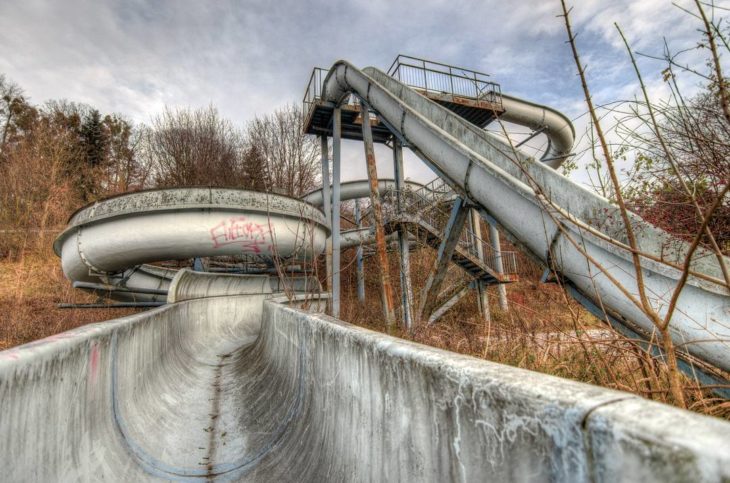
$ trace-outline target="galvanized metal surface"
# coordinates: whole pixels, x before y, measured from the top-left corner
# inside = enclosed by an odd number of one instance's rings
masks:
[[[496,268],[499,273],[504,273],[504,270],[502,254],[499,232],[494,224],[489,223],[489,237],[492,248],[496,256]],[[506,287],[500,284],[497,288],[500,308],[503,310],[508,310],[508,304],[506,291]]]
[[[321,194],[322,202],[319,206],[323,207],[326,220],[327,226],[332,227],[332,222],[330,171],[328,139],[325,135],[320,137],[322,185]],[[330,303],[332,292],[332,239],[331,233],[326,242],[325,254],[326,286],[327,290],[330,295]]]
[[[361,304],[365,302],[364,264],[362,243],[359,243],[356,248],[356,271],[358,300]],[[359,229],[363,228],[362,224],[360,204],[360,200],[355,200],[354,214],[357,227]]]
[[[460,197],[454,202],[448,222],[445,227],[438,250],[437,255],[423,288],[419,299],[418,318],[424,321],[428,321],[435,306],[437,297],[441,290],[441,286],[445,278],[448,267],[451,261],[458,243],[464,225],[470,212],[470,210]]]
[[[401,302],[403,322],[406,329],[410,330],[415,324],[413,309],[414,302],[411,278],[410,261],[410,245],[409,234],[406,224],[401,224],[397,230],[399,247],[400,263]],[[404,200],[402,194],[406,187],[404,172],[402,145],[398,140],[393,140],[394,169],[396,184],[396,191],[397,195],[396,202],[398,212],[402,212],[404,208]]]
[[[333,166],[332,173],[333,177],[332,188],[332,211],[330,216],[331,226],[332,250],[332,277],[331,300],[331,314],[335,317],[339,317],[341,288],[340,283],[341,254],[340,239],[340,217],[341,195],[340,185],[341,181],[341,110],[335,107],[333,121],[334,126],[333,143]]]
[[[475,284],[480,312],[485,322],[491,322],[491,310],[489,304],[488,285],[477,279]],[[470,211],[472,228],[475,235],[478,239],[481,239],[481,218],[477,210],[471,209]],[[504,273],[501,263],[501,247],[497,238],[496,246],[492,245],[493,250],[499,263],[496,268],[499,273]],[[501,301],[501,294],[504,294],[505,304],[502,308],[506,311],[506,288],[503,283],[497,285],[499,291]],[[484,261],[484,251],[480,242],[477,246],[477,255],[480,260]],[[490,231],[490,242],[494,240],[493,236]]]
[[[310,262],[323,250],[329,229],[322,212],[310,205],[285,196],[231,189],[211,188],[183,188],[138,192],[102,200],[78,211],[70,218],[69,227],[55,240],[54,249],[61,258],[64,274],[72,281],[99,283],[136,290],[166,290],[176,271],[143,265],[151,262],[199,257],[248,255],[266,260],[295,258]],[[113,292],[112,296],[121,300],[165,301],[165,296]]]

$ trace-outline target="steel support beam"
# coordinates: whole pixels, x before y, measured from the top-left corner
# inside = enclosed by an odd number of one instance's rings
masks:
[[[322,183],[323,205],[326,221],[329,228],[332,229],[330,180],[329,153],[328,140],[327,136],[320,136],[321,146],[321,163]],[[325,257],[326,267],[326,289],[330,297],[328,300],[328,311],[331,315],[332,305],[332,235],[326,241]]]
[[[490,242],[495,255],[495,269],[500,274],[504,273],[501,251],[500,237],[499,232],[493,223],[489,223]],[[505,311],[508,310],[508,304],[505,284],[498,284],[497,288],[500,308]]]
[[[414,326],[413,305],[413,292],[410,271],[410,246],[408,230],[404,223],[398,226],[398,242],[400,259],[401,302],[403,314],[403,322],[406,329],[410,330]],[[397,209],[399,214],[404,210],[404,202],[402,192],[405,187],[402,144],[395,138],[393,142],[394,168],[396,187],[396,201]]]
[[[364,266],[363,255],[363,249],[362,244],[359,244],[356,249],[357,275],[357,289],[358,299],[361,304],[365,302]],[[362,220],[361,215],[360,200],[355,200],[355,221],[358,228],[362,228]]]
[[[482,245],[481,218],[477,209],[470,209],[471,216],[472,232],[475,237],[476,250],[478,259],[485,264],[484,249]],[[478,280],[475,287],[477,291],[479,308],[483,318],[487,322],[491,322],[491,314],[488,297],[487,286],[483,281]]]
[[[478,306],[484,320],[487,323],[491,322],[491,312],[489,304],[488,290],[488,285],[481,280],[477,280],[475,288],[477,291]]]
[[[419,302],[418,319],[427,321],[433,310],[450,262],[457,245],[469,211],[465,206],[464,198],[456,197],[448,222],[445,228],[435,261],[425,285],[422,290]]]
[[[391,330],[395,324],[394,304],[392,287],[390,278],[386,239],[384,230],[382,208],[378,184],[378,179],[369,112],[369,107],[366,103],[362,103],[362,130],[367,169],[370,186],[370,194],[375,232],[377,257],[379,264],[381,287],[381,297],[387,329]]]
[[[106,309],[115,308],[146,308],[157,307],[167,304],[164,302],[120,302],[118,303],[113,303],[109,304],[103,303],[83,303],[79,304],[71,303],[60,303],[56,306],[61,309],[93,309],[102,308]]]
[[[519,148],[520,147],[528,142],[538,135],[547,130],[547,126],[543,126],[535,130],[526,138],[518,143],[517,143],[515,147]]]
[[[462,298],[467,294],[470,288],[470,284],[466,284],[465,286],[460,289],[445,301],[442,305],[435,309],[428,319],[428,324],[432,324],[439,320],[446,312],[450,309]]]
[[[142,288],[131,289],[126,287],[119,287],[111,285],[79,281],[74,281],[72,284],[73,288],[92,290],[96,292],[103,293],[120,292],[124,293],[137,294],[165,295],[169,294],[167,290],[158,289]]]
[[[341,109],[338,107],[334,109],[333,118],[333,161],[332,174],[333,178],[332,189],[332,209],[331,213],[332,239],[332,316],[338,318],[340,313],[340,201],[341,131]]]

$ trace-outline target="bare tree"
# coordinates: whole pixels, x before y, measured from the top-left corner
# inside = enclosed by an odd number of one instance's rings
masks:
[[[141,189],[146,186],[150,167],[141,160],[138,155],[139,146],[141,141],[141,132],[135,128],[130,122],[118,115],[107,115],[102,122],[102,126],[106,140],[106,151],[104,156],[105,160],[101,167],[103,171],[103,187],[106,194],[112,194]]]
[[[675,405],[686,407],[683,383],[678,370],[677,352],[669,330],[678,299],[689,277],[693,259],[704,237],[723,270],[726,285],[730,287],[730,282],[722,253],[712,229],[713,220],[722,214],[728,187],[726,151],[727,111],[726,85],[718,59],[717,40],[728,46],[719,29],[708,21],[702,3],[695,1],[698,14],[690,13],[703,22],[711,56],[711,74],[703,77],[716,81],[715,94],[709,104],[715,106],[709,109],[688,109],[674,82],[674,104],[664,109],[652,103],[628,42],[617,25],[618,32],[626,46],[640,85],[643,101],[629,103],[629,116],[633,122],[625,123],[628,143],[631,148],[643,148],[636,155],[638,169],[644,169],[644,176],[638,176],[639,186],[651,193],[659,186],[660,190],[671,191],[674,199],[680,198],[696,221],[693,233],[685,234],[689,242],[679,267],[681,274],[663,316],[647,297],[640,257],[648,255],[640,251],[627,208],[631,203],[618,176],[615,162],[617,151],[612,149],[602,124],[602,118],[593,102],[583,66],[577,48],[565,0],[560,0],[568,38],[580,79],[600,154],[600,164],[604,165],[613,199],[618,206],[635,269],[638,297],[634,302],[652,322],[659,334],[669,375],[669,386]],[[669,66],[665,73],[665,80],[673,80],[672,68],[678,65],[674,57],[668,56]],[[722,166],[718,176],[716,165],[719,161]],[[703,186],[709,180],[713,187]],[[694,171],[694,178],[687,175]],[[698,189],[702,187],[702,198]]]
[[[162,187],[203,185],[239,187],[243,185],[242,154],[242,138],[231,122],[221,117],[213,106],[203,109],[181,109],[173,110],[168,108],[153,120],[151,127],[146,129],[144,135],[144,155],[153,173],[153,184]]]
[[[0,74],[0,124],[2,122],[0,144],[0,152],[4,149],[7,140],[8,132],[13,121],[14,116],[18,113],[19,108],[25,103],[22,90],[18,85],[7,79],[4,74]]]
[[[0,168],[0,227],[5,233],[0,238],[0,251],[4,254],[18,253],[24,246],[34,248],[48,246],[46,230],[62,226],[73,207],[82,203],[74,186],[74,181],[68,174],[68,168],[82,152],[76,139],[75,133],[53,123],[44,122],[36,126],[32,135],[26,136],[13,143],[4,154],[5,161]]]
[[[255,119],[249,123],[246,131],[247,143],[258,150],[266,161],[267,183],[267,189],[280,191],[291,196],[299,196],[316,187],[319,170],[319,152],[320,146],[317,138],[303,134],[302,117],[300,108],[295,105],[289,105],[284,108],[276,111],[272,114]]]

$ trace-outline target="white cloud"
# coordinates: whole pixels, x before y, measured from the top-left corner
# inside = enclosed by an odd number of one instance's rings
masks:
[[[360,0],[347,2],[283,0],[273,2],[173,0],[115,0],[26,0],[22,2],[0,1],[0,71],[21,85],[35,102],[61,98],[88,103],[104,111],[116,111],[143,123],[165,106],[217,106],[223,115],[241,123],[289,102],[300,102],[312,66],[330,66],[336,59],[345,58],[360,66],[375,65],[385,69],[399,52],[491,72],[504,91],[553,105],[575,118],[585,110],[561,17],[559,1],[528,1],[516,2],[464,0]],[[603,102],[636,94],[636,83],[613,22],[619,22],[636,50],[660,54],[664,35],[676,50],[698,40],[697,21],[672,5],[670,0],[583,0],[574,2],[573,22],[596,100]],[[661,64],[641,58],[641,66],[651,87],[661,86]],[[424,168],[409,162],[414,177],[424,177]],[[353,151],[353,172],[361,173],[357,152]],[[697,53],[688,56],[693,66],[703,61]],[[729,0],[717,4],[728,7]],[[680,2],[691,7],[691,0]]]

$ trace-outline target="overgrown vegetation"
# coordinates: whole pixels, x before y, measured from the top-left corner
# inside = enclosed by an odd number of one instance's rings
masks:
[[[268,116],[258,117],[242,128],[222,118],[215,108],[193,109],[168,109],[153,118],[150,125],[135,125],[120,115],[101,113],[92,107],[64,101],[53,101],[41,106],[34,105],[24,95],[22,89],[4,76],[0,76],[0,131],[2,135],[0,156],[0,258],[14,258],[31,245],[36,247],[39,233],[61,229],[70,213],[86,203],[115,194],[149,188],[212,185],[271,191],[298,196],[315,187],[318,168],[318,143],[302,133],[299,107],[288,106]]]

